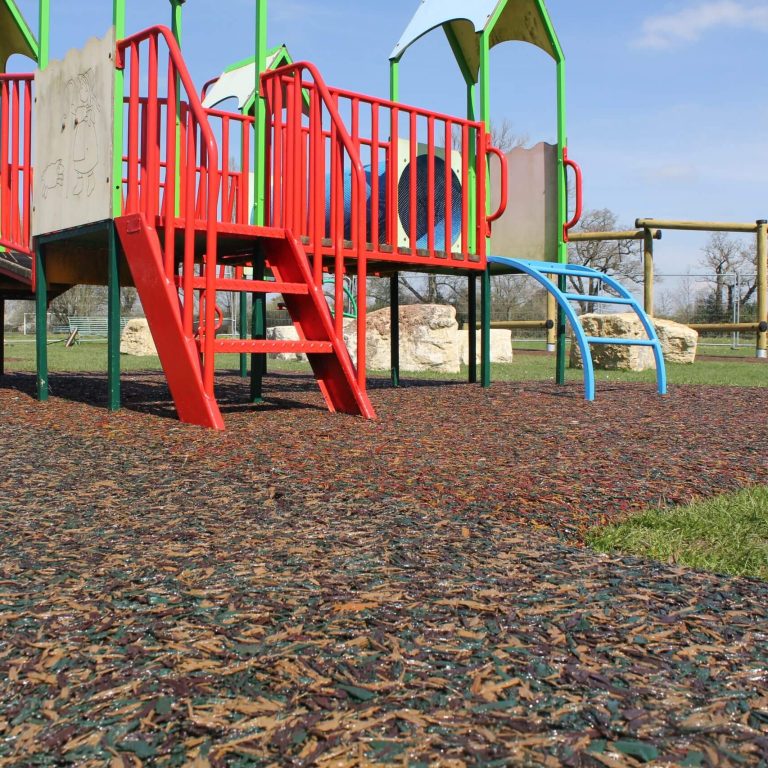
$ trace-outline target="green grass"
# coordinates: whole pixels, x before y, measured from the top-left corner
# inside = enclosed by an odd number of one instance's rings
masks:
[[[731,494],[727,494],[683,507],[653,509],[632,517],[622,523],[595,529],[588,534],[587,543],[599,551],[610,553],[618,552],[730,575],[753,577],[768,580],[768,487],[758,487]]]
[[[692,365],[667,364],[668,381],[674,385],[751,386],[768,386],[768,364],[735,357],[731,360],[701,360]],[[62,371],[105,372],[107,360],[106,340],[85,341],[68,349],[63,345],[64,337],[51,337],[48,349],[50,372]],[[530,354],[516,348],[516,358],[512,364],[493,364],[492,379],[496,381],[554,381],[554,356]],[[35,346],[33,337],[16,335],[5,338],[6,371],[35,371]],[[596,381],[601,382],[655,382],[655,370],[640,372],[596,371]],[[152,357],[135,357],[122,355],[121,368],[126,371],[161,370],[159,359]],[[459,374],[404,373],[403,378],[466,381],[468,372],[463,368]],[[269,361],[269,369],[273,371],[308,371],[308,364],[279,361]],[[216,366],[221,370],[233,370],[239,368],[238,355],[219,355]],[[581,381],[583,376],[581,370],[567,370],[567,381]],[[388,372],[371,372],[374,377],[388,376]],[[524,348],[536,349],[534,345],[525,344]]]

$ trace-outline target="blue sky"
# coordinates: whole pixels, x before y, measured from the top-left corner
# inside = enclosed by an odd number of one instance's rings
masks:
[[[638,216],[749,221],[768,215],[763,179],[768,168],[768,101],[764,96],[765,53],[768,40],[768,0],[662,0],[637,3],[608,0],[549,0],[548,6],[568,60],[569,153],[585,170],[585,206],[612,208],[627,225]],[[295,58],[313,60],[330,84],[386,96],[388,88],[388,56],[418,5],[418,0],[271,0],[269,44],[286,43]],[[510,42],[493,49],[492,119],[506,119],[532,142],[554,139],[555,119],[554,65],[544,53],[530,46]],[[185,50],[194,79],[200,83],[253,50],[254,0],[188,0],[185,9]],[[464,88],[442,33],[432,33],[408,51],[402,63],[402,100],[460,115],[464,108]],[[60,56],[70,47],[79,47],[90,34],[101,34],[110,23],[111,3],[106,0],[54,0],[52,56]],[[680,272],[694,266],[706,236],[667,232],[656,257],[660,272]],[[130,31],[169,20],[169,5],[162,0],[128,0]],[[20,6],[35,26],[37,0],[21,0]]]

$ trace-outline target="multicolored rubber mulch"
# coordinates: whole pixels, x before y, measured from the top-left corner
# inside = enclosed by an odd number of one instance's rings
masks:
[[[228,432],[218,435],[177,423],[158,375],[125,377],[126,410],[114,415],[84,401],[104,400],[105,380],[95,377],[53,376],[53,400],[43,405],[32,400],[33,377],[14,373],[0,381],[0,766],[502,766],[768,765],[768,584],[695,572],[672,565],[598,555],[580,545],[586,528],[658,502],[678,503],[767,480],[768,389],[678,388],[659,399],[648,385],[601,386],[596,403],[584,403],[578,386],[499,384],[488,390],[453,383],[372,389],[378,422],[327,414],[313,383],[302,377],[270,376],[266,406],[238,406],[247,386],[232,375],[220,381]]]

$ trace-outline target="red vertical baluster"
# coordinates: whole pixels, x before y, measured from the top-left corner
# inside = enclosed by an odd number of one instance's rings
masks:
[[[409,218],[409,245],[412,255],[416,256],[417,248],[417,223],[418,219],[417,200],[417,187],[418,183],[417,168],[418,142],[417,144],[417,117],[415,112],[411,112],[409,124],[410,154],[410,165],[409,169],[410,183],[410,198],[408,202]]]
[[[159,210],[159,201],[158,197],[160,181],[159,125],[158,79],[159,75],[158,60],[158,36],[154,33],[149,39],[150,53],[149,58],[147,115],[147,159],[149,187],[146,193],[148,219],[152,223]]]
[[[140,77],[139,66],[138,44],[133,41],[130,45],[130,76],[129,91],[130,95],[128,121],[128,199],[127,208],[129,213],[139,213],[139,206],[138,172],[139,112],[140,108],[139,91],[139,81]]]
[[[435,177],[436,165],[435,142],[435,122],[434,117],[430,115],[427,122],[427,130],[428,134],[427,145],[427,158],[428,162],[427,181],[427,247],[430,257],[434,257],[435,247],[435,188],[436,182]],[[450,155],[446,152],[446,162],[449,162]]]
[[[310,91],[310,117],[311,159],[312,167],[310,185],[311,195],[312,227],[310,247],[313,253],[313,277],[316,285],[322,286],[322,243],[325,224],[325,196],[324,161],[324,144],[322,120],[322,106],[319,94],[314,84]]]
[[[195,220],[196,148],[196,132],[190,111],[186,110],[185,120],[186,126],[185,130],[187,143],[186,147],[185,172],[186,189],[184,214],[185,220],[183,274],[184,298],[184,323],[185,333],[190,336],[193,334],[194,320],[194,293],[193,286],[195,246]]]
[[[390,111],[390,140],[389,155],[387,167],[387,187],[388,191],[387,212],[387,242],[396,253],[399,243],[398,225],[399,215],[398,184],[399,166],[398,149],[399,135],[399,111],[397,107],[393,106]]]
[[[453,190],[452,185],[452,172],[450,160],[452,149],[453,125],[452,121],[446,119],[445,124],[445,145],[446,161],[444,165],[445,177],[445,252],[450,254],[452,250],[452,229],[453,225],[452,218],[452,208],[453,204],[452,195]]]
[[[166,275],[169,279],[173,279],[175,268],[175,238],[177,166],[176,162],[177,148],[177,122],[178,118],[177,101],[177,73],[169,55],[167,79],[166,134],[166,145],[165,156],[166,162],[165,181],[164,216],[165,221],[164,240],[164,264]]]
[[[302,75],[299,70],[295,70],[293,77],[293,100],[290,107],[294,114],[294,122],[293,126],[294,136],[294,152],[292,159],[294,166],[293,179],[292,218],[294,234],[304,234],[304,220],[302,214],[304,207],[302,199],[305,193],[303,185],[303,163],[305,156],[303,145],[303,132]]]
[[[284,136],[283,131],[283,107],[282,103],[283,83],[283,78],[279,76],[274,79],[274,113],[275,119],[273,136],[274,140],[274,155],[273,182],[274,186],[273,201],[273,225],[279,227],[286,226],[284,214],[285,186],[286,182],[283,143]]]
[[[354,178],[354,164],[356,160],[361,160],[360,122],[359,115],[359,98],[353,97],[351,101],[351,136],[355,157],[350,159],[352,173]],[[352,197],[351,216],[366,222],[366,190],[352,190]],[[362,230],[358,233],[358,237],[353,237],[353,248],[364,251],[366,247],[366,229],[364,224]]]
[[[230,143],[230,118],[223,115],[222,120],[221,174],[221,220],[227,222],[232,221],[232,217],[234,206],[234,191],[230,189],[229,151]]]
[[[250,170],[251,166],[250,153],[250,135],[251,125],[250,120],[246,119],[242,122],[241,139],[241,147],[242,165],[240,173],[240,184],[241,192],[239,200],[238,223],[245,224],[249,223],[250,219],[250,214],[248,210],[248,202],[252,193],[250,181]],[[268,162],[269,153],[270,129],[268,124],[266,135],[267,137],[267,147],[265,148],[264,157],[260,158],[260,162]]]
[[[370,223],[370,239],[373,245],[374,251],[378,249],[379,243],[379,208],[380,204],[379,197],[379,107],[378,103],[371,103],[371,172]]]

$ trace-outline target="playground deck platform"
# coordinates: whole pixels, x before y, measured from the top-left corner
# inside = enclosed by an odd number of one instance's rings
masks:
[[[411,383],[398,391],[370,382],[377,423],[328,413],[311,377],[272,375],[258,433],[252,429],[252,406],[242,405],[245,382],[229,374],[218,379],[217,392],[230,429],[220,434],[178,423],[160,374],[125,375],[125,410],[109,415],[98,404],[105,391],[103,376],[57,375],[46,407],[34,401],[34,376],[12,373],[0,382],[0,425],[4,438],[0,531],[5,545],[0,573],[0,765],[58,763],[176,765],[461,765],[632,766],[643,764],[758,765],[768,760],[767,646],[768,584],[628,558],[600,556],[580,544],[586,528],[662,501],[677,503],[765,481],[768,389],[676,387],[661,401],[650,384],[602,385],[600,400],[586,405],[579,385],[499,384],[489,390],[448,383]]]

